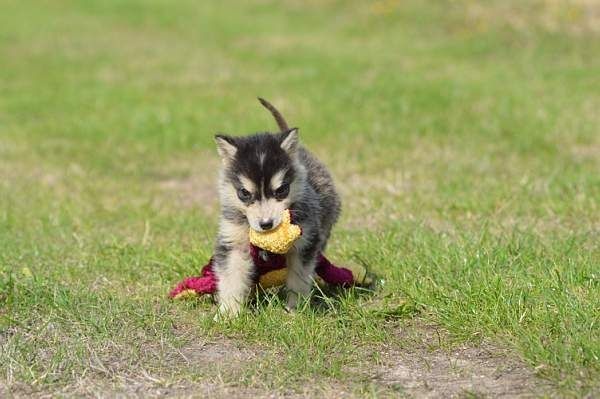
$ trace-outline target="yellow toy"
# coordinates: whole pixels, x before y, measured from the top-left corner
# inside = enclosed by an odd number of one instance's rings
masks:
[[[249,229],[249,233],[250,243],[255,246],[272,253],[279,254],[286,254],[290,249],[296,240],[301,236],[302,232],[300,226],[291,223],[291,216],[289,210],[284,210],[282,221],[279,226],[272,230],[265,232],[258,232],[252,229]]]

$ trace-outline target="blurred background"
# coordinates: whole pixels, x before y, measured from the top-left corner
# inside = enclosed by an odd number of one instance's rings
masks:
[[[446,219],[461,208],[475,201],[483,214],[495,210],[496,198],[490,194],[533,198],[548,190],[573,190],[571,183],[586,178],[577,166],[590,162],[597,167],[598,49],[600,6],[593,0],[485,1],[418,1],[291,1],[282,3],[266,1],[209,3],[149,1],[54,1],[35,3],[4,1],[1,19],[1,111],[3,173],[8,177],[15,205],[36,209],[56,200],[98,210],[139,205],[129,191],[167,188],[160,193],[138,199],[155,210],[173,211],[172,204],[158,204],[166,191],[185,197],[204,187],[214,166],[213,133],[241,134],[276,129],[271,119],[254,98],[260,95],[276,104],[293,125],[300,126],[304,142],[328,161],[343,186],[352,187],[345,202],[363,218],[377,210],[362,206],[378,191],[389,216],[427,220]],[[528,204],[513,204],[520,218],[556,216],[544,195]],[[186,199],[201,206],[213,206],[213,193],[204,197]],[[589,215],[571,201],[565,216]],[[548,187],[538,178],[543,175],[569,182]],[[36,190],[18,197],[18,190],[31,190],[33,182]],[[576,217],[578,225],[589,217]]]

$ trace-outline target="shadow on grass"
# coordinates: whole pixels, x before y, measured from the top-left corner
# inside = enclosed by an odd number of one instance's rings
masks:
[[[318,316],[347,314],[352,313],[367,318],[383,320],[396,320],[414,317],[418,312],[417,306],[412,302],[389,295],[382,298],[376,296],[381,284],[380,280],[372,276],[372,283],[367,286],[356,286],[346,287],[316,284],[311,297],[298,305],[298,311],[304,311],[308,310]],[[252,314],[257,314],[267,307],[278,307],[285,308],[286,300],[286,287],[278,287],[265,290],[258,288],[248,303],[248,309]]]

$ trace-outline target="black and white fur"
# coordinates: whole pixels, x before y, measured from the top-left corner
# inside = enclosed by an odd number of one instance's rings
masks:
[[[221,217],[214,258],[218,284],[219,314],[232,316],[239,312],[251,289],[252,284],[253,264],[249,251],[248,227],[262,232],[277,227],[281,222],[281,214],[284,209],[290,209],[293,221],[302,227],[302,235],[286,256],[288,271],[286,284],[287,292],[287,309],[295,309],[299,296],[310,295],[317,255],[325,249],[332,228],[340,213],[341,204],[329,172],[311,153],[299,144],[298,128],[289,129],[282,115],[267,101],[258,99],[273,114],[281,131],[277,133],[260,133],[243,137],[235,137],[219,134],[215,136],[218,152],[222,159],[219,181],[219,191],[221,207]]]

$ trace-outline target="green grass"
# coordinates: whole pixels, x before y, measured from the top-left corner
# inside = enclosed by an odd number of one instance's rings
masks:
[[[394,330],[415,317],[447,328],[456,342],[491,341],[510,348],[564,392],[580,395],[597,388],[600,377],[600,94],[600,43],[597,24],[583,8],[558,1],[506,2],[333,1],[281,2],[56,1],[40,3],[4,0],[0,22],[0,380],[12,393],[69,389],[82,381],[113,384],[150,374],[163,385],[208,380],[275,389],[298,389],[308,381],[351,383],[356,392],[375,395],[369,378],[347,372],[378,363],[377,346],[394,341]],[[291,124],[301,127],[301,139],[329,165],[343,194],[344,214],[330,241],[329,255],[340,263],[364,258],[385,283],[371,296],[354,291],[289,316],[276,298],[268,298],[238,320],[214,325],[211,302],[173,303],[165,298],[170,287],[184,276],[195,274],[211,254],[218,215],[212,185],[218,162],[212,137],[215,132],[244,133],[275,128],[254,97],[260,95],[278,105]],[[198,368],[176,356],[180,349],[205,339],[229,339],[262,354],[249,365],[228,369],[226,364]]]

